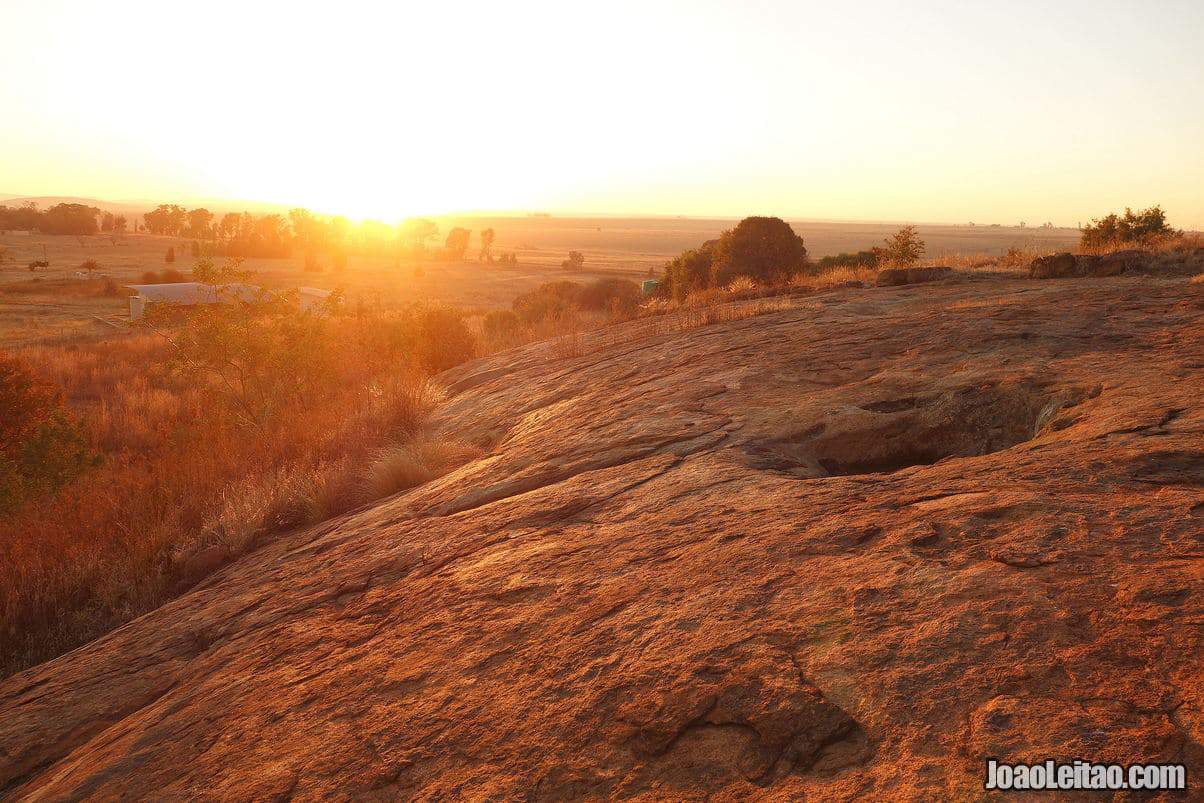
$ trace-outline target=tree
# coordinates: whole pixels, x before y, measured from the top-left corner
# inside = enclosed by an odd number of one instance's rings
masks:
[[[807,264],[807,251],[802,240],[787,223],[776,217],[747,217],[734,228],[723,233],[715,244],[710,281],[710,286],[724,286],[737,276],[746,276],[763,281],[779,281],[803,270]]]
[[[582,269],[585,261],[582,253],[578,251],[570,251],[567,259],[562,261],[561,265],[563,269],[577,271]]]
[[[204,208],[192,209],[187,214],[187,234],[192,238],[202,240],[212,239],[212,222],[215,214]]]
[[[174,247],[169,247],[166,252],[165,257],[165,263],[174,263],[175,259],[175,251]]]
[[[121,214],[114,217],[113,226],[113,233],[124,233],[127,226],[127,218]]]
[[[423,218],[410,218],[402,223],[399,231],[399,235],[403,242],[415,253],[425,250],[427,241],[437,236],[439,227],[433,221]]]
[[[238,234],[241,218],[239,213],[230,212],[223,215],[218,226],[218,234],[223,239],[229,240],[234,238]]]
[[[469,245],[471,231],[467,229],[459,227],[454,227],[448,234],[445,243],[446,252],[449,258],[455,260],[462,260]]]
[[[478,262],[484,262],[493,263],[493,258],[491,249],[495,238],[495,231],[491,228],[485,228],[480,233],[481,248],[478,257]]]
[[[91,235],[98,233],[97,217],[102,213],[97,208],[75,203],[59,203],[42,213],[36,228],[45,233],[50,234]]]
[[[102,232],[111,232],[114,230],[115,218],[111,212],[104,212],[101,219],[101,223],[100,227]]]
[[[919,237],[915,226],[907,226],[902,228],[894,235],[884,241],[884,247],[877,250],[879,263],[883,262],[900,267],[907,267],[918,263],[925,251],[925,242]]]
[[[172,236],[178,236],[185,227],[188,212],[182,207],[174,204],[161,204],[154,210],[143,215],[147,231],[153,234]]]

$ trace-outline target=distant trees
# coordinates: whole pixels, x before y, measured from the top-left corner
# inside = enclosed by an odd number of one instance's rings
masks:
[[[101,210],[90,206],[74,203],[61,203],[51,207],[44,211],[39,211],[35,203],[28,202],[18,207],[11,207],[0,205],[0,230],[34,230],[47,234],[73,235],[78,236],[93,235],[100,231],[101,225],[98,221],[102,215]]]
[[[426,250],[427,242],[438,235],[438,226],[431,220],[424,218],[410,218],[403,222],[399,229],[399,238],[413,253],[420,253]]]
[[[61,203],[51,207],[42,213],[40,221],[34,226],[40,231],[47,234],[76,235],[93,235],[99,232],[97,220],[102,212],[97,208],[75,203]]]
[[[884,241],[884,247],[879,250],[880,262],[888,262],[896,266],[903,267],[911,266],[919,262],[925,251],[926,244],[919,236],[915,226],[907,226],[902,228],[894,235]]]
[[[445,241],[445,253],[448,258],[454,260],[462,260],[468,248],[471,234],[470,230],[459,227],[455,227],[450,230]]]
[[[174,263],[175,259],[175,251],[174,247],[169,247],[166,252],[165,257],[165,263]]]
[[[569,251],[568,258],[562,261],[561,266],[565,270],[578,271],[582,269],[584,264],[584,255],[579,251]]]
[[[179,236],[186,226],[188,214],[184,208],[175,204],[161,204],[154,210],[143,215],[146,231],[152,234],[171,236]]]
[[[1145,246],[1162,237],[1179,234],[1166,223],[1166,214],[1158,204],[1135,213],[1127,207],[1123,216],[1113,213],[1101,219],[1095,219],[1081,231],[1080,248],[1087,250],[1120,246]]]
[[[215,214],[204,208],[192,209],[187,214],[187,236],[199,240],[208,240],[213,238],[214,234],[212,227],[212,222]]]
[[[494,229],[490,228],[485,228],[480,233],[481,248],[478,257],[478,262],[484,262],[493,263],[492,247],[495,237]]]

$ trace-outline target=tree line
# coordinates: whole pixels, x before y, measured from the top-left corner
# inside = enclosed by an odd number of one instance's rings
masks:
[[[0,205],[0,231],[13,230],[27,230],[50,234],[75,235],[93,235],[99,233],[121,233],[127,230],[128,221],[125,216],[103,211],[95,207],[74,203],[60,203],[41,211],[33,201],[14,207]]]

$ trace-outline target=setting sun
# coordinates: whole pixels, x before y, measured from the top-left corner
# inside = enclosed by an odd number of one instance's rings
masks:
[[[1019,0],[1012,2],[745,0],[342,2],[0,0],[0,571],[0,800],[301,801],[954,801],[1020,799],[1204,800],[1204,156],[1204,4],[1199,0]]]

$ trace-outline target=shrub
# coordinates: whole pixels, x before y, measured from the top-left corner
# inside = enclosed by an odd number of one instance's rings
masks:
[[[479,456],[481,451],[472,446],[456,441],[421,438],[410,443],[389,447],[381,450],[363,473],[363,495],[368,499],[379,499],[423,484]]]
[[[487,338],[496,340],[510,336],[521,327],[522,321],[516,313],[510,310],[492,310],[485,315],[482,321],[482,329]]]
[[[734,228],[723,233],[715,244],[709,286],[723,287],[737,276],[748,276],[762,283],[780,282],[803,270],[807,264],[807,252],[803,241],[786,222],[776,217],[747,217]]]
[[[28,265],[29,270],[33,271],[39,268],[49,268],[49,262],[45,260],[37,260],[31,261]]]
[[[98,269],[99,265],[95,259],[87,259],[80,265],[80,269],[88,271],[90,273]]]
[[[438,305],[426,305],[411,311],[414,325],[413,344],[413,354],[419,366],[432,373],[438,373],[472,359],[475,355],[476,348],[475,341],[460,312],[454,308]]]
[[[102,292],[104,296],[113,297],[120,295],[120,289],[114,280],[109,277],[105,277]]]
[[[1085,250],[1129,246],[1147,246],[1153,244],[1159,238],[1180,233],[1167,225],[1165,211],[1156,205],[1136,213],[1127,207],[1123,216],[1119,216],[1114,213],[1100,219],[1094,219],[1091,224],[1081,230],[1080,248]]]
[[[28,366],[16,357],[0,354],[0,513],[12,510],[26,501],[58,489],[98,461],[98,456],[90,450],[82,428],[66,411],[61,391],[45,382],[36,380]]]
[[[165,269],[160,274],[159,282],[164,283],[176,283],[184,281],[185,277],[180,271],[173,269]]]
[[[143,284],[155,284],[160,282],[159,275],[154,271],[146,271],[141,274],[140,281]]]
[[[577,297],[577,303],[582,309],[594,311],[604,311],[615,317],[630,316],[638,309],[641,298],[640,287],[630,280],[615,278],[602,278],[591,283],[580,290]]]
[[[919,237],[915,226],[907,226],[902,228],[894,235],[884,241],[885,247],[880,250],[881,258],[878,262],[886,262],[899,267],[908,267],[916,264],[922,257],[926,247],[924,241]]]
[[[565,280],[542,284],[533,290],[516,297],[512,303],[513,310],[526,322],[532,323],[557,317],[574,312],[578,308],[582,288],[579,284]]]
[[[879,253],[878,250],[864,250],[853,253],[845,252],[835,255],[826,256],[820,259],[817,266],[820,271],[824,271],[841,268],[877,267]]]
[[[682,301],[695,291],[709,287],[715,245],[718,240],[712,240],[704,243],[700,248],[685,251],[665,266],[665,277],[662,291],[678,301]]]

